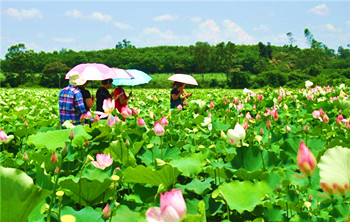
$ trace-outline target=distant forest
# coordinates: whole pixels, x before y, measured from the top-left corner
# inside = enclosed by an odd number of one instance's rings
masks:
[[[112,67],[127,69],[138,69],[150,74],[184,73],[189,74],[202,74],[203,79],[198,81],[204,81],[206,75],[213,73],[224,73],[226,77],[223,82],[212,79],[210,84],[204,86],[231,88],[259,88],[267,86],[272,87],[284,86],[289,87],[301,86],[307,79],[318,85],[334,85],[342,83],[350,85],[350,44],[338,48],[337,52],[315,39],[308,29],[304,30],[305,40],[309,43],[309,48],[301,49],[294,45],[293,33],[286,33],[290,43],[283,46],[273,46],[269,42],[265,44],[260,42],[256,45],[237,45],[231,42],[222,42],[216,45],[211,45],[206,42],[199,42],[189,46],[162,46],[137,48],[125,39],[117,43],[115,48],[93,51],[76,51],[65,49],[58,51],[37,53],[32,50],[27,50],[23,43],[13,45],[9,48],[4,60],[0,61],[1,68],[0,77],[1,87],[36,86],[57,88],[66,84],[65,73],[75,66],[81,63],[102,63]]]

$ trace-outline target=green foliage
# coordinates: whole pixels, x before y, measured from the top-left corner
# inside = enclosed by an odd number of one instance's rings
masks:
[[[238,72],[234,70],[230,70],[228,74],[229,82],[230,89],[231,88],[241,89],[246,88],[250,86],[250,76],[248,72]]]
[[[7,168],[0,166],[0,188],[1,196],[0,203],[1,207],[0,212],[0,221],[27,221],[27,218],[31,211],[48,196],[50,192],[42,189],[38,186],[34,184],[32,179],[23,172],[17,169]]]
[[[264,72],[258,75],[254,81],[255,82],[259,85],[256,86],[268,86],[275,87],[284,86],[288,81],[288,74],[281,72],[277,70],[272,70],[274,71],[270,71]]]

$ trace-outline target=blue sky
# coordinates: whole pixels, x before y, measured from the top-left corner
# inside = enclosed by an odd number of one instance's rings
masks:
[[[309,28],[315,39],[336,50],[341,46],[346,47],[350,42],[350,1],[230,1],[147,1],[143,0],[127,2],[123,1],[23,1],[1,0],[1,59],[3,59],[9,47],[15,44],[24,43],[28,49],[32,49],[36,52],[44,51],[50,52],[64,48],[76,50],[96,50],[110,48],[114,48],[119,41],[126,39],[137,47],[148,47],[162,45],[194,45],[198,40],[213,44],[230,41],[236,44],[256,44],[260,41],[264,43],[270,42],[274,45],[280,45],[289,44],[286,33],[292,32],[297,45],[302,48],[307,47],[306,40],[303,34],[305,28]]]

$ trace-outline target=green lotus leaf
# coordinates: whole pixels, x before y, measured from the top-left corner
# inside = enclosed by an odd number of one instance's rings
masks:
[[[109,187],[112,182],[110,178],[106,178],[102,181],[98,179],[91,179],[83,177],[81,179],[71,176],[60,179],[60,184],[63,189],[69,190],[72,198],[78,203],[80,202],[82,205],[87,206],[96,204],[107,199],[109,195],[105,195],[105,192],[109,190]]]
[[[86,140],[90,140],[91,136],[85,132],[83,126],[79,125],[72,129],[57,130],[39,133],[29,136],[27,142],[28,145],[34,145],[38,148],[45,147],[50,150],[54,150],[57,148],[65,146],[65,142],[69,137],[70,132],[73,131],[74,133],[74,138],[72,141],[72,145],[75,146],[80,146],[84,144]]]
[[[332,184],[336,183],[341,185],[350,184],[350,149],[341,147],[337,146],[327,150],[321,158],[321,160],[318,166],[320,169],[320,181],[325,183]]]
[[[197,156],[198,157],[189,156],[191,157],[186,157],[180,158],[176,160],[172,160],[169,164],[174,167],[175,167],[185,176],[189,177],[197,175],[202,169],[202,160]]]
[[[220,185],[218,189],[222,194],[224,198],[227,202],[231,210],[236,210],[240,213],[246,210],[252,212],[257,205],[261,203],[265,195],[266,194],[270,194],[271,190],[267,183],[263,181],[261,182],[253,183],[249,181],[233,181],[233,182],[225,184]]]
[[[62,207],[61,216],[66,215],[72,215],[76,218],[76,222],[97,222],[102,221],[101,212],[101,210],[95,210],[91,207],[90,206],[86,207],[79,211],[75,211],[72,207],[68,206],[67,206],[63,208]]]
[[[175,168],[169,165],[165,165],[162,169],[155,171],[150,168],[146,167],[142,165],[138,165],[138,166],[134,168],[130,167],[127,168],[124,173],[124,182],[139,183],[143,183],[158,186],[162,184],[166,187],[168,187],[173,184],[176,180],[179,174],[179,171]]]
[[[118,141],[113,141],[108,149],[110,149],[113,151],[112,156],[113,158],[117,159],[125,166],[135,166],[136,164],[136,160],[131,150],[126,147],[125,143],[120,140]]]
[[[50,193],[50,191],[42,189],[38,186],[34,184],[32,179],[23,172],[17,169],[9,168],[5,168],[0,166],[0,193],[1,191],[0,199],[0,221],[27,221],[28,216],[34,208],[44,200]]]

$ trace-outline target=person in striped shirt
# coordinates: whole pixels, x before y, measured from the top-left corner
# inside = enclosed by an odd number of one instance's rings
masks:
[[[69,85],[61,90],[59,94],[59,115],[61,126],[66,120],[71,120],[72,124],[76,125],[80,124],[80,118],[81,114],[86,114],[87,112],[84,105],[84,102],[81,91],[76,86],[80,86],[86,83],[86,80],[80,77],[78,72],[72,72],[70,75]],[[64,127],[62,126],[62,128],[66,128]]]

